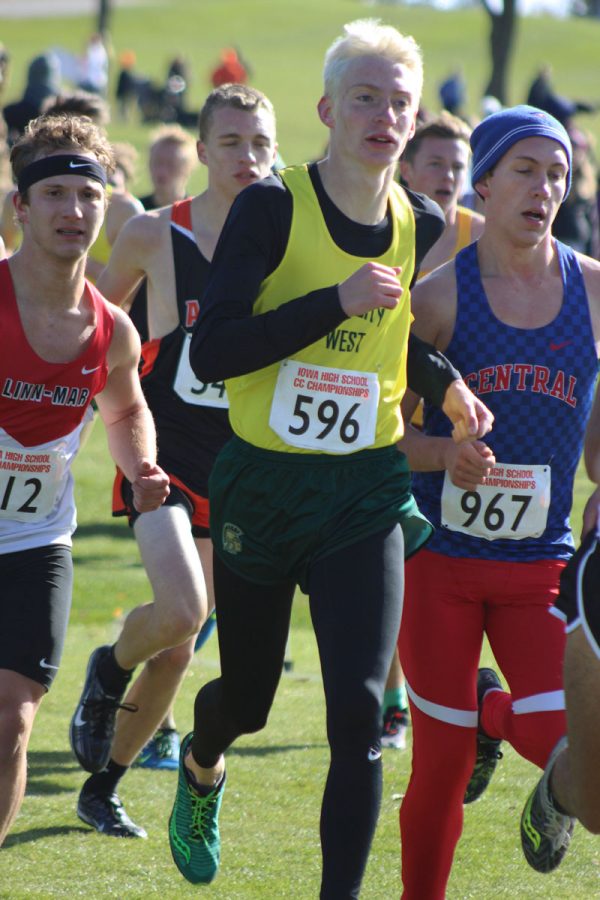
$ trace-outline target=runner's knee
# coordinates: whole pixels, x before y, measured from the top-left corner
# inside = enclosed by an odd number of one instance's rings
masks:
[[[163,651],[148,660],[147,665],[155,674],[163,671],[176,672],[182,672],[186,670],[194,654],[194,646],[192,640],[188,640],[183,643]]]

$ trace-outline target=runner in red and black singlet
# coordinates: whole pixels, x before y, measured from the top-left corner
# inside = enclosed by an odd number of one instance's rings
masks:
[[[146,211],[155,210],[175,203],[188,197],[187,183],[194,168],[198,163],[196,144],[193,135],[177,124],[161,125],[153,134],[149,149],[148,169],[152,185],[152,192],[139,198]],[[148,338],[147,303],[146,285],[144,280],[137,290],[128,311],[144,343]]]
[[[223,382],[205,385],[196,379],[189,365],[189,341],[198,313],[208,271],[209,263],[198,246],[192,227],[191,212],[192,201],[190,197],[171,206],[171,235],[174,266],[178,324],[169,334],[144,343],[142,350],[143,366],[141,376],[145,395],[153,414],[160,437],[159,452],[163,467],[185,488],[205,499],[208,495],[207,480],[217,453],[231,434],[227,412],[228,402]],[[208,523],[206,510],[205,515],[197,524],[206,528]]]

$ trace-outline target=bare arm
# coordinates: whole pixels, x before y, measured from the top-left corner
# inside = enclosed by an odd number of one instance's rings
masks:
[[[596,345],[597,356],[600,357],[600,262],[596,260],[578,253],[577,255],[582,271],[587,294],[590,314],[594,338]]]
[[[587,474],[590,480],[596,484],[600,484],[600,390],[597,389],[589,420],[587,424],[584,446],[584,459]]]
[[[446,391],[442,409],[454,425],[453,438],[428,436],[409,425],[399,447],[406,454],[411,468],[416,471],[448,470],[454,483],[465,489],[471,489],[482,481],[494,461],[493,453],[479,439],[492,429],[493,415],[460,379],[453,382]],[[418,336],[444,352],[450,341],[454,326],[456,305],[454,265],[449,263],[418,283],[413,289],[412,306],[415,319],[411,330]],[[412,391],[407,391],[402,403],[402,414],[405,422],[410,422],[419,399]]]
[[[154,251],[158,221],[155,215],[145,213],[129,220],[122,228],[113,247],[108,265],[102,272],[97,282],[97,287],[106,298],[118,306],[124,306],[127,300],[131,298],[142,279],[146,275],[148,254]]]
[[[108,242],[113,247],[123,226],[132,218],[137,215],[144,214],[145,210],[140,201],[132,195],[127,193],[114,193],[112,197],[107,211],[106,220],[106,231]]]
[[[140,342],[136,330],[125,314],[117,310],[115,314],[115,328],[107,360],[109,372],[105,388],[97,397],[98,408],[106,428],[109,449],[114,460],[133,486],[134,504],[139,512],[145,512],[159,507],[169,494],[168,477],[156,463],[156,436],[153,418],[148,408],[139,382],[138,369]]]
[[[587,425],[584,446],[584,461],[588,478],[597,485],[600,485],[600,391],[597,389],[591,413]],[[582,538],[595,527],[600,517],[600,487],[596,487],[586,503],[583,514]]]
[[[113,193],[106,211],[104,225],[107,241],[111,250],[122,228],[127,221],[138,214],[144,213],[144,208],[138,199],[129,194]],[[105,267],[105,261],[94,258],[92,246],[92,254],[87,256],[86,267],[86,275],[97,283]]]

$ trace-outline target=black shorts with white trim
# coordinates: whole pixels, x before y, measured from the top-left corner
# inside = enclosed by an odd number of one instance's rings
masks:
[[[561,574],[559,595],[555,603],[553,612],[566,622],[567,634],[580,626],[584,629],[587,638],[595,654],[600,658],[600,532],[592,531],[586,537]]]

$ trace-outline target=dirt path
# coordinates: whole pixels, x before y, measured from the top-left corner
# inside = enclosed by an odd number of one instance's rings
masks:
[[[59,16],[72,16],[95,15],[98,10],[98,0],[0,0],[0,19],[33,18],[43,18]],[[135,5],[144,1],[142,0],[112,0],[113,7]]]

